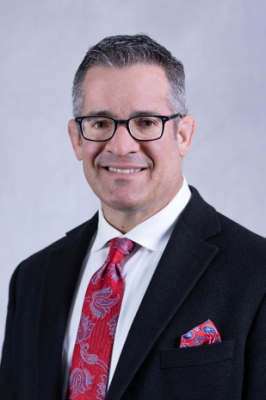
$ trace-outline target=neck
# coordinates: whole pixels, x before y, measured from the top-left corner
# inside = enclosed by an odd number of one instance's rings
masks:
[[[147,212],[147,213],[143,212],[141,213],[127,212],[110,209],[107,207],[102,207],[104,217],[108,223],[123,234],[125,234],[141,223],[155,214],[155,213],[151,215]]]

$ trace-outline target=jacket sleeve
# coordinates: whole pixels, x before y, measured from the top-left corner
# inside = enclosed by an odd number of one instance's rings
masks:
[[[246,348],[245,373],[243,384],[243,400],[266,400],[266,295],[265,295],[260,307],[254,320],[253,326],[248,338]]]
[[[13,274],[11,280],[9,290],[9,297],[8,310],[6,324],[5,337],[3,346],[1,363],[0,370],[0,388],[1,398],[8,400],[17,400],[17,397],[14,379],[13,367],[13,363],[15,359],[15,355],[13,353],[13,348],[12,344],[13,340],[13,329],[16,310],[16,285],[19,268],[19,266]]]

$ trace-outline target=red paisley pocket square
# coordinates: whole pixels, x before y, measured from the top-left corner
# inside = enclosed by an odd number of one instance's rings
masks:
[[[211,320],[208,320],[203,323],[202,324],[197,326],[185,334],[181,336],[180,347],[181,348],[187,347],[198,346],[205,344],[211,344],[221,342],[221,338],[219,333],[215,326]]]

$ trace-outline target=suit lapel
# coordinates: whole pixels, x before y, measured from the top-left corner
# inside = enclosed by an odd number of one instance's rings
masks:
[[[219,232],[220,228],[216,212],[202,200],[197,192],[192,188],[193,196],[178,222],[164,252],[134,320],[123,349],[110,387],[106,399],[120,399],[157,339],[183,303],[214,257],[219,249],[203,240]]]
[[[68,316],[76,284],[82,263],[84,259],[90,242],[97,228],[98,218],[97,213],[89,222],[74,230],[69,233],[64,246],[58,248],[50,253],[47,265],[43,289],[39,323],[38,340],[38,391],[40,399],[59,400],[61,395],[61,378],[60,373],[61,369],[62,347]]]

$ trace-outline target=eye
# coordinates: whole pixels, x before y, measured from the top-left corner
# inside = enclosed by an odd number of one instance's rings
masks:
[[[143,128],[147,128],[152,127],[156,124],[154,120],[151,118],[142,118],[138,120],[138,125]]]
[[[95,119],[92,123],[92,127],[97,129],[101,129],[108,128],[110,126],[110,122],[106,120],[96,120],[95,122]]]
[[[141,121],[141,124],[144,126],[148,126],[146,127],[151,126],[155,123],[149,119],[145,119],[144,121]]]

